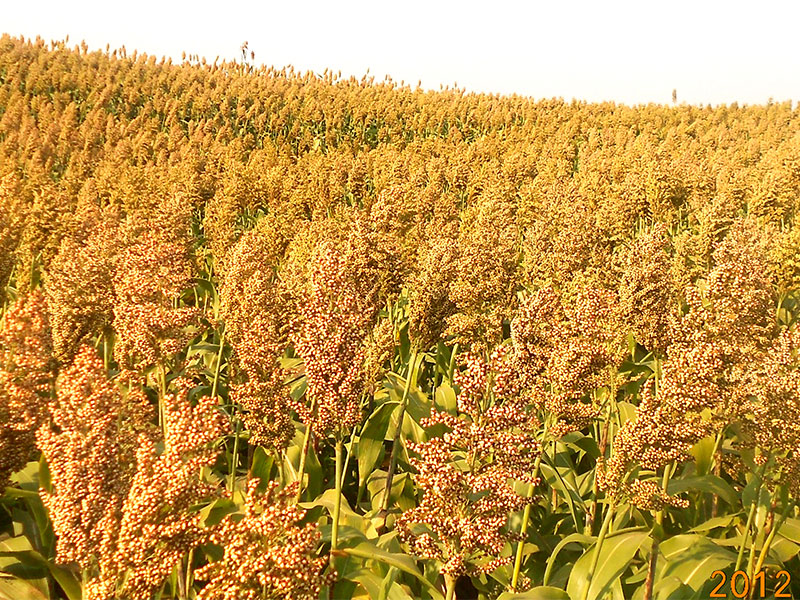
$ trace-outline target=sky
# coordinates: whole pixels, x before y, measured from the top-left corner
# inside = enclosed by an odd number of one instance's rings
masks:
[[[593,101],[614,101],[628,104],[671,103],[673,88],[680,104],[750,104],[800,99],[800,0],[752,2],[687,0],[589,1],[519,1],[496,0],[449,2],[410,0],[403,2],[314,2],[302,0],[276,2],[136,0],[132,2],[44,0],[28,3],[12,0],[0,0],[0,33],[62,41],[68,34],[70,47],[84,40],[92,50],[121,47],[179,61],[183,51],[209,59],[238,59],[243,41],[255,54],[255,63],[320,73],[327,69],[360,78],[367,73],[379,81],[389,74],[394,81],[430,89],[455,86],[471,91]]]

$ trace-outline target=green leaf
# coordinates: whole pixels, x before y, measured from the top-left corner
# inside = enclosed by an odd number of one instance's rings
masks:
[[[742,514],[740,511],[736,513],[730,514],[710,519],[689,530],[689,533],[701,533],[710,531],[714,529],[730,527]]]
[[[770,555],[774,555],[781,563],[785,563],[790,560],[800,552],[800,545],[796,544],[781,536],[777,535],[774,539],[770,547]]]
[[[701,590],[695,590],[683,583],[677,577],[669,577],[664,579],[660,579],[654,584],[653,593],[653,597],[659,600],[700,600],[701,596]],[[644,586],[642,589],[641,597],[643,598]],[[633,600],[638,600],[639,596],[637,589],[637,597]]]
[[[346,498],[342,497],[340,508],[340,525],[350,527],[361,532],[370,538],[377,537],[377,532],[371,522],[362,516],[354,512],[347,502]],[[308,509],[318,506],[325,508],[333,516],[336,494],[336,489],[329,489],[312,502],[308,502],[300,503],[300,507]]]
[[[579,543],[585,547],[594,542],[596,538],[582,534],[574,533],[569,535],[560,541],[553,550],[549,558],[547,559],[544,580],[545,585],[549,582],[552,569],[556,559],[565,546],[571,543]]]
[[[612,590],[612,586],[619,581],[644,542],[650,538],[647,532],[637,532],[611,537],[605,539],[600,550],[600,555],[594,572],[589,583],[590,570],[594,554],[597,550],[596,543],[580,557],[573,567],[567,586],[567,592],[573,598],[583,598],[585,587],[589,585],[588,599],[593,600],[599,599]]]
[[[253,478],[258,478],[260,481],[258,487],[261,491],[266,490],[269,483],[272,469],[274,461],[274,457],[268,453],[264,448],[259,446],[254,450],[251,471]]]
[[[665,565],[660,575],[661,578],[675,577],[682,583],[697,591],[708,582],[711,575],[715,570],[723,569],[736,560],[736,554],[716,544],[708,537],[697,535],[678,535],[661,543],[660,550],[665,559]]]
[[[561,493],[567,501],[571,516],[576,529],[581,529],[582,525],[575,506],[576,502],[582,504],[583,501],[577,490],[571,489],[565,481],[559,469],[553,467],[549,464],[549,460],[546,455],[540,466],[541,473],[550,487],[555,489]]]
[[[708,436],[695,444],[690,450],[690,452],[695,459],[696,470],[699,475],[706,475],[709,471],[712,460],[716,440],[714,435]]]
[[[338,539],[341,545],[350,540],[367,541],[364,532],[358,529],[348,526],[344,526],[340,525],[338,533]],[[332,525],[329,524],[319,526],[319,531],[321,535],[320,541],[324,543],[328,543],[331,541],[332,531]]]
[[[620,423],[622,426],[626,422],[635,419],[636,415],[637,407],[633,404],[629,402],[625,401],[619,401],[617,405],[619,412]]]
[[[0,600],[49,600],[49,594],[47,594],[35,586],[32,581],[0,579]]]
[[[49,556],[55,555],[55,537],[49,516],[39,495],[41,465],[39,460],[28,462],[25,468],[15,474],[12,479],[19,483],[19,489],[13,488],[7,488],[6,495],[10,497],[17,497],[23,499],[28,508],[28,512],[32,519],[33,528],[27,531],[36,547]]]
[[[0,541],[0,556],[16,558],[23,566],[43,568],[49,571],[54,580],[60,585],[69,600],[81,600],[82,595],[80,583],[74,573],[66,568],[49,561],[38,552],[32,548],[29,540],[23,536],[18,536]]]
[[[353,581],[361,585],[367,593],[369,598],[377,598],[381,592],[380,593],[383,579],[368,569],[362,568],[360,569],[343,574],[342,577],[348,580]]]
[[[668,485],[667,492],[672,495],[678,494],[682,492],[693,491],[699,491],[716,494],[731,506],[738,506],[739,496],[730,485],[721,478],[711,474],[708,475],[694,476],[670,480]]]
[[[792,518],[787,518],[778,531],[777,534],[795,543],[800,543],[800,520]]]
[[[39,462],[39,481],[40,487],[49,493],[53,491],[50,471],[48,463],[44,454],[41,454]]]
[[[394,567],[390,567],[381,583],[380,591],[378,596],[378,600],[388,600],[390,590],[397,573],[397,569]]]
[[[237,504],[228,498],[217,498],[199,511],[199,515],[203,524],[207,527],[214,526],[218,524],[228,515],[237,511]]]
[[[414,560],[409,556],[405,554],[393,553],[380,548],[370,542],[363,542],[352,548],[342,548],[341,552],[352,557],[370,560],[374,560],[396,568],[418,579],[427,589],[429,594],[436,600],[443,600],[443,597],[431,582],[427,580],[419,570]]]
[[[367,420],[362,430],[358,440],[357,452],[359,473],[359,485],[364,486],[370,474],[384,453],[384,442],[390,423],[395,412],[400,406],[400,402],[388,401],[377,407]]]
[[[435,395],[435,406],[440,411],[449,413],[454,415],[457,414],[457,400],[455,392],[448,382],[445,381],[437,387]]]
[[[600,451],[597,442],[593,437],[585,435],[579,432],[572,432],[562,438],[562,442],[567,446],[579,452],[583,452],[596,460],[600,455]]]
[[[498,597],[498,600],[570,600],[570,596],[563,590],[559,588],[547,586],[540,586],[522,593],[516,593],[505,592]]]

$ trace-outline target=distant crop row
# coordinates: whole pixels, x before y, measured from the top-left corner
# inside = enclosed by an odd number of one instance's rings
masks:
[[[750,598],[800,595],[800,231],[800,113],[788,104],[746,107],[626,106],[424,91],[394,84],[264,69],[234,63],[177,65],[119,51],[113,53],[0,37],[0,533],[0,599],[243,600],[290,598],[637,600],[707,598],[712,592]]]

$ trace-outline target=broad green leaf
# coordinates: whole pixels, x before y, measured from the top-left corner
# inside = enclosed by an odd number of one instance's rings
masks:
[[[545,460],[541,462],[540,469],[542,474],[550,487],[556,489],[565,498],[576,529],[581,529],[582,525],[576,507],[576,503],[581,504],[583,501],[576,489],[571,489],[569,485],[564,481],[559,469],[553,467],[547,463],[548,459],[545,454]]]
[[[228,515],[236,512],[237,508],[236,503],[229,499],[225,498],[217,498],[199,511],[199,515],[203,524],[207,527],[214,526],[218,524]]]
[[[414,504],[414,495],[413,484],[410,479],[408,473],[396,473],[393,478],[390,493],[390,506],[397,506],[402,510],[413,508]],[[375,510],[382,505],[385,491],[387,473],[383,471],[375,471],[368,477],[367,484],[371,504]],[[410,493],[405,493],[410,489]]]
[[[251,469],[252,477],[260,479],[258,487],[261,490],[265,490],[268,486],[274,461],[274,455],[268,454],[263,447],[259,446],[254,450]]]
[[[435,406],[440,411],[455,414],[457,413],[457,400],[455,392],[448,382],[444,381],[436,390],[435,395]]]
[[[664,578],[658,578],[653,587],[653,597],[657,600],[700,600],[701,590],[695,590],[683,583],[677,577],[668,577]],[[633,600],[638,600],[644,596],[644,586],[638,588]]]
[[[24,536],[17,536],[0,540],[0,555],[6,555],[33,550],[33,548],[28,538]]]
[[[369,475],[380,460],[384,450],[384,441],[391,421],[394,414],[399,408],[399,402],[389,401],[379,406],[368,418],[362,430],[358,440],[357,452],[359,473],[359,485],[364,486]]]
[[[380,592],[378,596],[378,600],[388,600],[389,596],[389,592],[391,588],[397,573],[397,569],[394,567],[390,567],[387,572],[381,583]]]
[[[369,560],[374,560],[396,568],[416,578],[427,588],[430,595],[437,600],[443,600],[441,593],[422,575],[415,562],[409,555],[389,552],[369,542],[363,542],[354,547],[341,549],[341,552],[353,557]]]
[[[670,480],[666,491],[671,495],[675,495],[684,492],[699,491],[716,494],[726,502],[732,506],[738,506],[739,496],[728,483],[721,478],[712,474],[698,476],[693,476],[675,479]]]
[[[714,571],[729,566],[736,558],[736,554],[716,544],[708,537],[697,535],[679,535],[664,541],[660,546],[660,550],[665,559],[665,565],[660,574],[661,578],[675,577],[682,583],[689,586],[694,590],[699,590],[706,584]]]
[[[800,552],[800,545],[790,541],[780,535],[776,535],[771,544],[770,549],[770,554],[775,556],[780,563],[784,563],[790,560]]]
[[[713,518],[706,521],[689,530],[690,533],[701,533],[711,531],[715,529],[729,527],[743,514],[740,512],[735,513]]]
[[[381,592],[381,587],[383,582],[382,578],[369,569],[362,568],[342,575],[348,580],[356,582],[362,586],[370,599],[378,598]]]
[[[582,498],[580,492],[580,486],[576,477],[576,469],[570,453],[568,449],[563,443],[557,442],[555,445],[555,453],[551,458],[548,454],[549,463],[557,468],[562,478],[569,487],[575,494],[576,501],[582,503]]]
[[[571,543],[579,543],[585,547],[593,543],[596,539],[595,537],[577,533],[573,533],[562,539],[556,546],[547,560],[544,581],[545,586],[549,581],[549,577],[556,559],[565,546]]]
[[[0,556],[15,558],[24,566],[46,569],[63,590],[69,600],[81,600],[81,586],[76,576],[68,569],[49,561],[38,552],[32,548],[28,539],[22,536],[8,538],[0,542]]]
[[[624,574],[643,543],[650,538],[647,532],[636,532],[616,536],[605,539],[600,550],[599,559],[590,580],[590,570],[594,554],[597,550],[596,543],[581,556],[573,567],[567,586],[567,592],[573,598],[583,598],[586,586],[589,586],[588,600],[595,600],[601,598],[608,593]]]
[[[0,578],[0,600],[49,600],[50,596],[44,591],[35,586],[33,581]]]
[[[762,484],[761,479],[756,476],[751,474],[752,475],[748,483],[741,492],[741,499],[743,507],[747,509],[757,500],[760,498],[761,503],[763,504],[765,500],[766,491],[762,492]]]
[[[617,405],[619,412],[620,423],[624,425],[625,422],[635,419],[637,407],[633,404],[629,402],[625,401],[617,402]]]
[[[702,476],[708,473],[713,458],[713,454],[716,440],[715,436],[711,435],[704,438],[695,444],[689,451],[695,459],[695,464],[698,475]]]
[[[562,438],[562,442],[567,446],[579,452],[583,452],[595,459],[601,456],[597,442],[593,437],[585,435],[579,432],[572,432]]]
[[[787,518],[778,531],[777,534],[795,543],[800,543],[800,520],[792,518]]]
[[[7,488],[6,494],[12,497],[17,497],[23,499],[27,507],[32,526],[28,532],[35,546],[49,557],[55,554],[55,537],[49,516],[39,495],[41,464],[39,460],[28,462],[25,468],[14,475],[12,479],[16,480],[19,484],[19,489],[13,488]]]
[[[49,493],[52,493],[52,486],[51,475],[48,463],[44,454],[41,454],[39,461],[39,481],[40,487]]]
[[[338,533],[339,542],[342,543],[350,540],[367,541],[364,532],[353,527],[340,525]],[[323,543],[331,541],[332,527],[331,523],[319,526],[319,530],[321,534],[321,538],[320,539]]]
[[[342,497],[340,508],[340,525],[348,526],[361,532],[370,538],[378,537],[374,527],[371,522],[353,511],[344,497]],[[329,489],[312,502],[299,503],[301,507],[308,509],[318,506],[324,507],[328,511],[330,515],[333,515],[336,495],[336,489]]]
[[[498,600],[570,600],[570,596],[563,589],[547,586],[540,586],[521,593],[516,593],[505,592],[498,597]]]

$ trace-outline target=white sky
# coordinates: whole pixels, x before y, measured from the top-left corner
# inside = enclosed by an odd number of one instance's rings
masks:
[[[763,0],[759,2],[685,0],[593,1],[578,0],[450,2],[410,0],[406,2],[217,1],[130,0],[126,1],[0,0],[0,33],[61,40],[68,34],[70,47],[84,39],[91,49],[105,48],[106,44],[179,60],[182,51],[208,58],[238,59],[241,43],[247,40],[257,63],[322,72],[325,68],[360,77],[367,72],[381,80],[388,73],[393,79],[432,89],[456,83],[467,90],[550,98],[670,103],[673,88],[677,89],[678,101],[697,104],[754,103],[800,99],[800,1]]]

